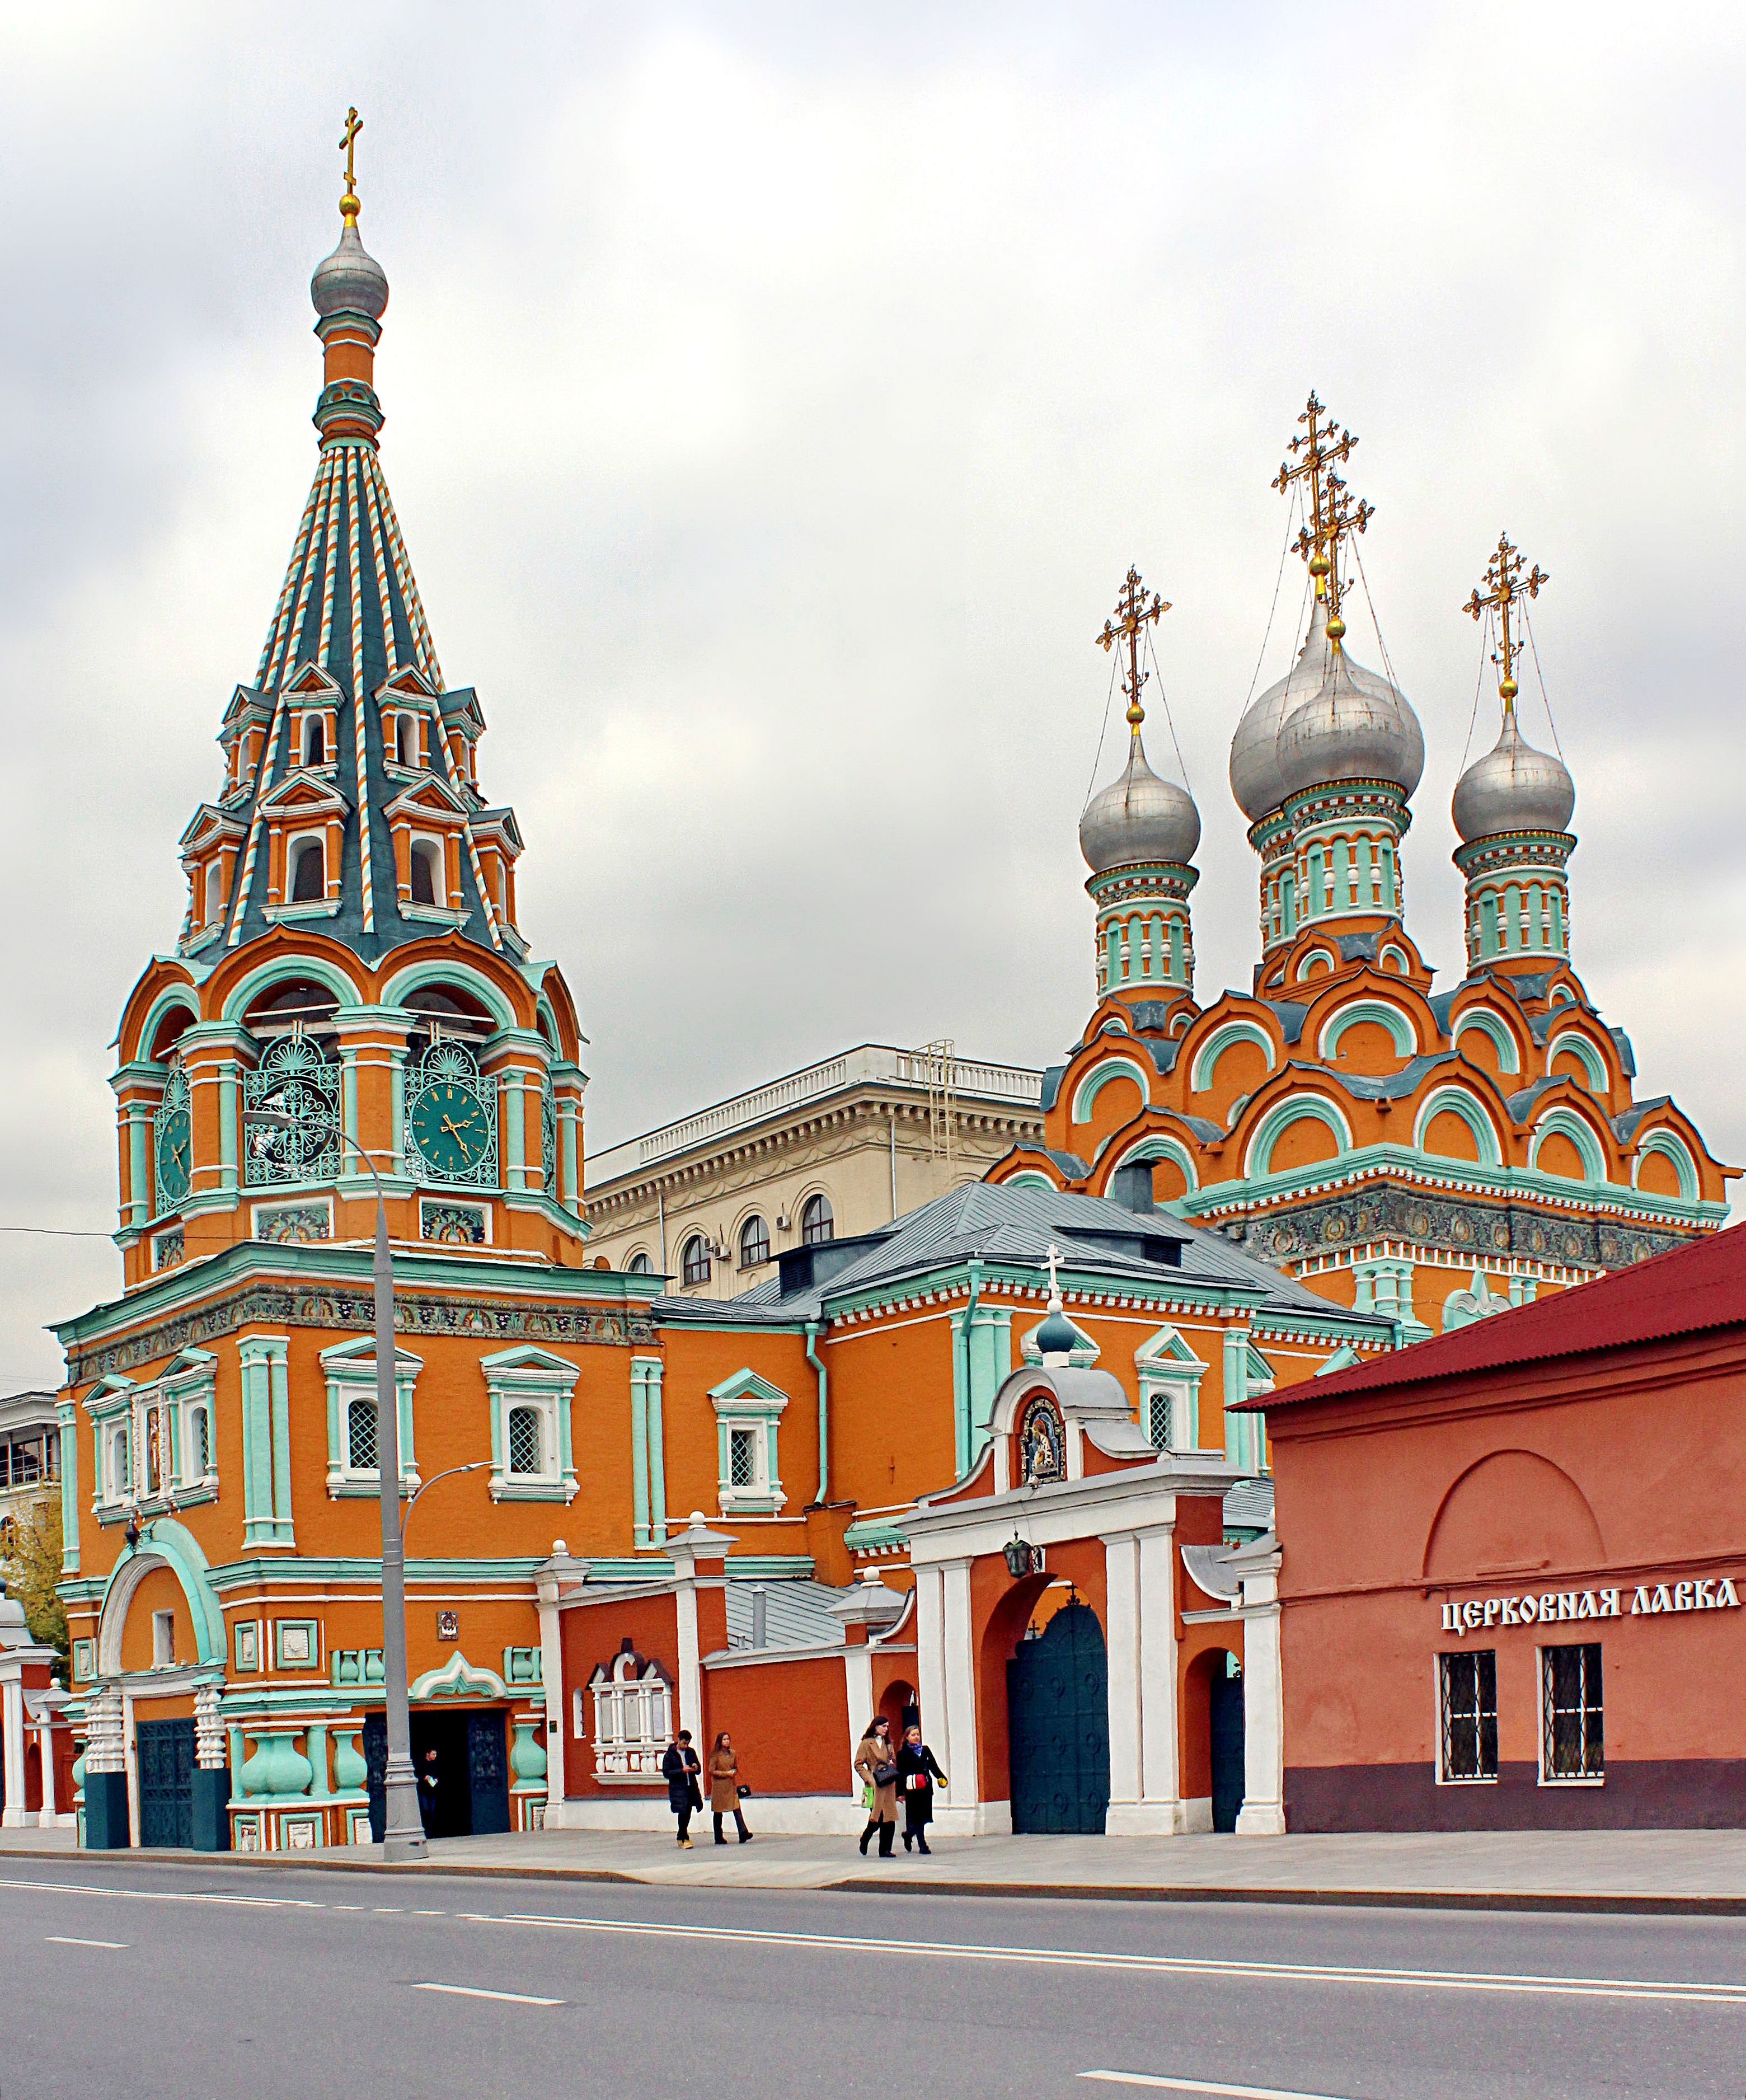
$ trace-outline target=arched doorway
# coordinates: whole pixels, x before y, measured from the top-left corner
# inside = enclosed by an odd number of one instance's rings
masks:
[[[1184,1785],[1186,1797],[1210,1797],[1210,1824],[1214,1832],[1234,1833],[1246,1791],[1246,1745],[1244,1688],[1239,1661],[1233,1652],[1218,1647],[1194,1657],[1185,1675],[1184,1722],[1187,1752]]]
[[[1075,1600],[1054,1612],[1039,1638],[1022,1639],[1006,1666],[1012,1824],[1015,1833],[1104,1834],[1109,1787],[1107,1655],[1103,1632],[1091,1607]]]

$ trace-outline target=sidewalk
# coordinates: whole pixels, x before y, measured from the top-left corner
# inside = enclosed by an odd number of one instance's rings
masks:
[[[450,1873],[620,1882],[681,1887],[848,1890],[1157,1900],[1198,1900],[1746,1915],[1746,1831],[1550,1832],[1104,1839],[1093,1837],[1002,1837],[935,1841],[932,1857],[860,1858],[853,1840],[836,1837],[761,1838],[748,1846],[714,1847],[706,1829],[693,1852],[680,1852],[669,1838],[650,1833],[559,1832],[438,1841],[424,1866],[385,1867],[377,1846],[249,1855],[153,1852],[149,1857],[226,1865],[368,1869],[390,1873]],[[52,1857],[71,1861],[70,1832],[28,1829],[0,1832],[0,1857]]]

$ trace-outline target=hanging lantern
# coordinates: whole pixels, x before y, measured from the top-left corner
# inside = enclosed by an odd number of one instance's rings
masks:
[[[1020,1537],[1016,1530],[1013,1537],[1003,1549],[1004,1558],[1012,1579],[1018,1580],[1031,1572],[1033,1563],[1032,1548]]]

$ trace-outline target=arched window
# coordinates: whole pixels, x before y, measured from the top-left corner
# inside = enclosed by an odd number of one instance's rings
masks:
[[[508,1428],[509,1471],[512,1475],[539,1476],[543,1471],[541,1423],[540,1410],[528,1406],[517,1406],[508,1410]]]
[[[222,914],[223,906],[223,862],[216,858],[208,864],[205,872],[203,921],[208,926],[216,924]]]
[[[756,1214],[746,1220],[741,1229],[739,1238],[740,1265],[743,1269],[761,1265],[769,1260],[769,1241],[767,1224],[761,1216]]]
[[[192,1410],[187,1417],[189,1449],[183,1469],[185,1479],[194,1485],[203,1480],[209,1470],[209,1436],[208,1411],[204,1406]]]
[[[681,1258],[682,1282],[688,1286],[703,1284],[710,1280],[712,1271],[709,1245],[701,1234],[694,1234],[685,1243]]]
[[[312,716],[306,718],[303,726],[303,762],[306,766],[320,767],[326,763],[324,722],[319,716]]]
[[[325,895],[324,846],[319,839],[306,839],[298,841],[293,847],[293,876],[289,901],[295,902],[322,901]]]
[[[377,1405],[373,1399],[356,1398],[351,1401],[347,1408],[347,1469],[355,1472],[368,1472],[379,1467]]]
[[[645,1275],[653,1273],[653,1266],[650,1255],[646,1252],[639,1251],[632,1255],[626,1264],[626,1273]]]
[[[816,1194],[808,1198],[801,1211],[801,1238],[803,1245],[813,1246],[829,1242],[834,1238],[834,1215],[828,1198],[822,1194]]]
[[[399,764],[409,769],[417,765],[417,735],[416,717],[409,714],[401,713],[396,718],[396,758]]]
[[[431,842],[419,840],[413,843],[411,849],[411,882],[412,900],[415,904],[434,905],[440,902],[438,849]]]

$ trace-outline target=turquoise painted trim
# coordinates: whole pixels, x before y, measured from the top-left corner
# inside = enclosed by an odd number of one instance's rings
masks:
[[[361,997],[360,989],[341,968],[323,956],[301,949],[294,955],[284,951],[246,973],[233,987],[226,1001],[221,1018],[226,1021],[241,1023],[248,1009],[260,994],[280,980],[293,977],[315,980],[333,993],[342,1008],[358,1005]]]
[[[1214,1029],[1196,1049],[1190,1067],[1189,1081],[1191,1092],[1202,1092],[1210,1086],[1216,1063],[1224,1051],[1239,1043],[1250,1043],[1262,1049],[1269,1070],[1276,1067],[1277,1056],[1272,1038],[1259,1022],[1247,1019],[1232,1019]]]
[[[382,988],[381,1004],[386,1007],[403,1007],[409,995],[432,983],[454,983],[462,986],[480,1000],[500,1028],[516,1029],[519,1026],[514,1010],[500,988],[487,976],[448,953],[441,956],[421,960],[398,972]]]
[[[525,1092],[521,1070],[518,1067],[504,1074],[501,1089],[505,1113],[505,1138],[502,1165],[505,1187],[523,1191],[528,1185],[525,1155],[526,1123],[525,1113]]]
[[[1404,1059],[1413,1057],[1418,1048],[1417,1035],[1408,1013],[1394,1004],[1374,997],[1351,1001],[1335,1010],[1323,1024],[1318,1039],[1319,1056],[1326,1061],[1335,1055],[1340,1039],[1351,1026],[1369,1023],[1382,1026],[1388,1033],[1395,1052]]]
[[[830,1475],[829,1378],[827,1366],[817,1352],[817,1343],[822,1330],[819,1322],[808,1321],[806,1327],[806,1360],[816,1375],[817,1396],[818,1481],[816,1500],[821,1507],[829,1499]]]
[[[150,1125],[149,1112],[135,1104],[127,1110],[130,1171],[130,1200],[127,1207],[133,1227],[143,1227],[150,1218],[152,1208],[147,1140]]]
[[[178,1008],[187,1012],[196,1025],[200,1020],[198,995],[194,989],[187,985],[170,985],[160,992],[148,1009],[137,1039],[139,1048],[139,1063],[148,1064],[151,1061],[151,1048],[165,1018]]]
[[[1058,1192],[1058,1185],[1040,1172],[1027,1170],[1008,1178],[1004,1185],[1010,1187],[1032,1187],[1051,1193]]]
[[[223,1614],[211,1579],[211,1571],[196,1538],[182,1524],[169,1518],[156,1518],[148,1522],[142,1533],[141,1551],[149,1551],[166,1562],[176,1576],[187,1604],[196,1642],[197,1663],[224,1665],[228,1659]],[[115,1580],[134,1557],[128,1554],[117,1562],[104,1586],[104,1604]]]
[[[272,1472],[271,1367],[276,1354],[283,1365],[288,1345],[284,1337],[249,1336],[237,1344],[241,1376],[244,1454],[245,1546],[276,1544]]]
[[[1150,1101],[1149,1083],[1146,1073],[1137,1061],[1125,1056],[1102,1060],[1080,1080],[1074,1092],[1069,1113],[1070,1123],[1081,1123],[1088,1120],[1098,1094],[1111,1082],[1119,1078],[1131,1079],[1138,1086],[1143,1106]]]
[[[60,1487],[64,1545],[62,1566],[62,1577],[77,1574],[80,1564],[78,1478],[78,1458],[76,1408],[70,1400],[58,1402],[56,1414],[60,1435]]]
[[[1517,1074],[1521,1070],[1521,1053],[1515,1034],[1501,1017],[1486,1007],[1469,1008],[1455,1019],[1451,1046],[1458,1049],[1461,1035],[1470,1029],[1485,1036],[1497,1052],[1500,1073]]]
[[[1185,1145],[1174,1137],[1161,1134],[1145,1138],[1129,1148],[1122,1156],[1113,1171],[1131,1164],[1166,1161],[1177,1166],[1184,1173],[1187,1189],[1193,1193],[1199,1185],[1193,1158]]]
[[[276,1545],[295,1546],[291,1500],[287,1344],[282,1343],[269,1364],[273,1483],[273,1538]]]
[[[289,1555],[263,1559],[250,1558],[214,1565],[208,1572],[213,1588],[221,1593],[238,1590],[277,1590],[293,1583],[345,1584],[379,1589],[381,1562],[376,1557]],[[523,1582],[531,1585],[545,1555],[506,1555],[500,1558],[472,1557],[408,1559],[406,1566],[408,1582],[430,1584]]]
[[[1422,1104],[1413,1127],[1413,1144],[1421,1151],[1431,1121],[1440,1114],[1453,1113],[1461,1119],[1475,1140],[1480,1165],[1496,1168],[1501,1166],[1501,1146],[1496,1127],[1480,1101],[1463,1087],[1449,1085],[1434,1088]]]
[[[220,1070],[219,1083],[220,1187],[227,1191],[235,1191],[238,1185],[238,1099],[239,1084],[236,1065],[228,1062]]]
[[[1318,1094],[1305,1093],[1290,1096],[1277,1103],[1263,1115],[1250,1141],[1244,1167],[1245,1180],[1262,1177],[1269,1172],[1272,1149],[1285,1132],[1299,1121],[1315,1121],[1334,1134],[1338,1154],[1343,1157],[1351,1151],[1351,1131],[1344,1116],[1332,1101]],[[1317,1162],[1325,1169],[1328,1162]]]
[[[1537,1122],[1530,1147],[1529,1164],[1535,1167],[1541,1145],[1547,1136],[1563,1134],[1576,1148],[1583,1165],[1585,1185],[1606,1185],[1605,1157],[1600,1140],[1586,1119],[1567,1105],[1558,1105],[1545,1111]],[[1556,1180],[1563,1177],[1547,1177]]]
[[[665,1545],[668,1534],[664,1457],[662,1384],[664,1365],[657,1358],[651,1361],[651,1374],[648,1381],[648,1411],[650,1544],[657,1548]]]
[[[1573,1055],[1582,1067],[1591,1091],[1604,1096],[1610,1083],[1604,1060],[1594,1045],[1578,1030],[1565,1030],[1553,1037],[1546,1049],[1546,1071],[1550,1074],[1554,1058],[1565,1051]]]
[[[562,1201],[564,1207],[574,1212],[578,1207],[579,1181],[576,1119],[573,1104],[567,1100],[560,1106],[562,1158]]]
[[[1639,1141],[1639,1154],[1653,1153],[1669,1158],[1676,1167],[1682,1197],[1689,1201],[1699,1197],[1700,1185],[1695,1162],[1686,1143],[1678,1132],[1663,1128],[1652,1131]],[[1633,1184],[1634,1187],[1642,1156],[1633,1165]]]
[[[647,1440],[647,1392],[643,1365],[633,1361],[631,1388],[633,1520],[633,1546],[639,1551],[649,1546],[649,1485]],[[498,1463],[500,1456],[496,1445],[496,1418],[493,1422],[493,1464]]]

